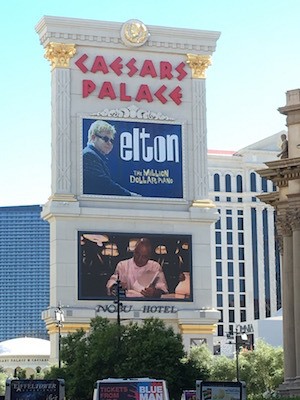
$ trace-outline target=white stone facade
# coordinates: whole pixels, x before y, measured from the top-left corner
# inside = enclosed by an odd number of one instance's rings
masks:
[[[231,355],[235,350],[234,345],[228,343],[226,333],[246,330],[252,342],[262,336],[262,329],[258,333],[256,321],[275,316],[281,305],[281,284],[280,255],[275,239],[275,216],[273,207],[260,201],[256,196],[264,192],[272,192],[276,190],[271,181],[263,180],[255,171],[264,166],[264,162],[277,159],[277,155],[280,151],[280,137],[283,131],[269,137],[235,152],[233,151],[209,150],[208,155],[209,185],[210,199],[215,202],[220,214],[220,221],[212,227],[211,236],[212,246],[213,306],[222,311],[222,319],[219,323],[214,341],[215,346],[221,345],[221,354]]]
[[[191,235],[192,241],[192,300],[187,302],[173,301],[128,302],[135,305],[125,318],[142,319],[148,316],[161,317],[182,334],[187,350],[193,341],[204,340],[212,347],[212,335],[220,314],[212,306],[210,229],[219,216],[214,205],[208,198],[206,128],[205,79],[204,71],[209,64],[209,58],[215,50],[219,32],[189,30],[150,26],[146,27],[150,36],[134,35],[134,31],[130,31],[131,46],[122,36],[124,24],[52,17],[44,17],[37,25],[36,30],[46,51],[46,56],[52,65],[52,193],[44,208],[42,217],[50,222],[50,305],[42,315],[50,334],[52,361],[58,358],[58,337],[54,314],[56,307],[61,304],[66,314],[62,334],[82,327],[86,329],[98,306],[109,307],[113,301],[83,300],[78,299],[78,232],[106,232]],[[147,122],[169,121],[182,127],[182,196],[166,198],[105,196],[87,195],[83,193],[82,179],[82,118],[104,118],[108,119]],[[99,54],[109,67],[104,77],[91,72],[92,63],[88,64],[88,60],[98,60],[98,68],[102,68]],[[174,67],[172,78],[162,80],[153,70],[153,66],[158,71],[160,65],[170,65]],[[122,69],[131,64],[134,57],[140,73],[133,77]],[[87,80],[98,89],[89,96],[82,88]],[[148,59],[148,76],[142,76],[141,68]],[[89,67],[87,72],[77,66],[84,58]],[[101,311],[97,314],[115,319],[117,314]],[[180,76],[183,65],[188,75]],[[175,70],[180,79],[175,80]],[[141,84],[145,90],[141,93]],[[104,86],[107,91],[103,94]]]

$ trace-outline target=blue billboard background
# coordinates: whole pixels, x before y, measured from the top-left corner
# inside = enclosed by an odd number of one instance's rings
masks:
[[[178,124],[142,122],[135,122],[123,120],[115,120],[105,119],[105,121],[114,126],[116,130],[115,138],[113,149],[107,157],[107,163],[112,179],[124,188],[141,196],[145,197],[168,198],[183,198],[182,152],[182,125]],[[83,132],[82,145],[84,150],[87,143],[89,126],[97,119],[83,119]],[[96,189],[94,193],[88,194],[97,194]],[[115,193],[107,193],[112,195]]]

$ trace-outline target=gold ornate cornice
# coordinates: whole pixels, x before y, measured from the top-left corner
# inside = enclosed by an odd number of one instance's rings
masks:
[[[68,68],[69,66],[70,59],[75,55],[76,51],[76,46],[75,44],[71,44],[61,43],[50,42],[46,47],[45,49],[45,53],[44,57],[50,61],[52,69],[57,68]]]
[[[212,64],[211,61],[211,56],[207,55],[200,55],[187,53],[187,58],[188,58],[186,62],[190,67],[192,70],[192,78],[201,79],[205,79],[206,77],[206,69]]]
[[[80,329],[87,331],[90,329],[90,324],[88,323],[63,323],[65,324],[61,327],[60,331],[63,334],[73,333]],[[48,324],[47,325],[47,330],[49,334],[51,334],[58,333],[59,331],[56,322],[52,322]]]
[[[192,206],[194,207],[203,208],[216,208],[216,204],[212,201],[209,199],[204,199],[200,200],[195,200],[192,202]]]
[[[207,325],[201,325],[185,324],[181,324],[179,325],[181,334],[212,334],[214,333],[216,329],[216,325],[215,324]]]

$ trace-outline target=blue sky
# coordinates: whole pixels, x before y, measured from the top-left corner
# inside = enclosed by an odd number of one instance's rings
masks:
[[[0,103],[1,127],[0,141],[2,152],[0,159],[0,206],[31,204],[43,204],[50,195],[50,140],[51,132],[50,109],[50,64],[44,57],[44,52],[34,28],[40,19],[45,15],[123,22],[133,18],[142,20],[146,25],[154,25],[220,31],[221,35],[212,59],[213,65],[207,70],[207,112],[208,148],[236,150],[285,129],[285,118],[276,110],[285,104],[285,94],[287,90],[299,88],[300,72],[300,55],[299,48],[300,26],[299,22],[300,0],[201,0],[136,2],[131,0],[99,1],[87,0],[83,2],[75,1],[12,0],[1,5],[1,91]]]

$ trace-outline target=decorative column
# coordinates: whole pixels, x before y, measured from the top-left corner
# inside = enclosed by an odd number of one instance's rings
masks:
[[[284,212],[277,216],[277,229],[282,239],[282,245],[280,248],[282,255],[282,307],[284,311],[283,314],[283,337],[284,359],[284,381],[286,382],[292,380],[296,375],[296,365],[295,342],[295,332],[294,309],[294,287],[293,264],[293,234],[290,222],[289,214]]]
[[[71,170],[71,121],[70,114],[71,100],[70,70],[69,65],[70,59],[76,54],[76,49],[74,44],[57,43],[51,42],[45,47],[45,58],[51,62],[52,70],[52,96],[51,100],[52,110],[52,171],[51,194],[50,199],[62,201],[75,201],[75,197],[72,193]]]
[[[300,285],[300,210],[299,205],[295,205],[290,211],[291,223],[293,234],[292,238],[293,242],[293,269],[294,293],[293,301],[294,307],[294,315],[295,337],[295,347],[293,350],[295,354],[296,360],[296,373],[294,376],[298,382],[299,385],[300,381],[300,289],[299,291]]]
[[[206,90],[205,77],[206,70],[211,64],[211,57],[208,55],[187,54],[187,63],[192,70],[192,95],[192,114],[194,131],[193,154],[193,174],[194,182],[193,205],[198,206],[210,206],[211,202],[208,198],[208,184],[207,161],[207,137],[206,114]]]

